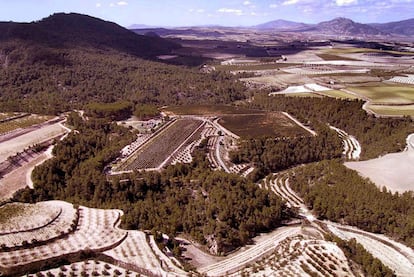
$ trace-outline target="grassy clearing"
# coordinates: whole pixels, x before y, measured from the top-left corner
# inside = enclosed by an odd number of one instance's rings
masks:
[[[271,112],[273,113],[245,115],[227,115],[220,118],[219,124],[234,133],[242,137],[256,137],[267,136],[282,137],[306,135],[308,134],[300,127],[280,112]]]
[[[333,61],[337,60],[348,61],[359,61],[359,60],[347,57],[345,57],[337,55],[326,53],[322,53],[320,54],[316,54],[317,56],[326,61]]]
[[[39,124],[46,121],[51,119],[53,117],[49,116],[32,115],[25,117],[5,122],[1,123],[0,124],[0,134],[12,131],[19,128],[24,128],[29,127],[36,124]]]
[[[402,104],[408,104],[414,102],[414,87],[402,86],[387,86],[381,85],[383,86],[377,86],[355,87],[350,87],[349,90],[355,92],[364,96],[370,99],[375,103],[379,103]]]
[[[382,115],[399,116],[405,115],[406,116],[414,116],[414,105],[394,106],[374,105],[368,105],[368,107],[367,108],[378,114]]]
[[[357,99],[358,97],[354,95],[347,93],[343,91],[337,90],[330,90],[328,91],[322,91],[318,92],[318,94],[327,96],[328,97],[344,99]]]
[[[253,110],[242,107],[233,106],[225,105],[185,105],[181,106],[173,106],[164,108],[163,111],[168,113],[172,113],[178,115],[196,115],[213,116],[227,114],[250,114],[265,113],[264,111],[258,110]]]

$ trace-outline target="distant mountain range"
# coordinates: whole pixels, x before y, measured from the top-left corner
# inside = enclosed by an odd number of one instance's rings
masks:
[[[376,23],[370,24],[369,25],[375,28],[384,32],[392,34],[396,34],[408,36],[413,36],[414,34],[414,18],[410,19],[401,21],[385,23],[380,24]]]
[[[177,32],[173,32],[172,30],[179,30],[180,35],[184,30],[188,33],[194,32],[199,29],[223,29],[228,30],[233,29],[251,29],[261,31],[294,32],[313,33],[329,35],[346,36],[357,36],[361,37],[380,36],[414,36],[414,18],[397,22],[364,24],[356,22],[347,18],[339,17],[328,21],[321,22],[317,24],[309,24],[284,20],[280,19],[253,26],[247,27],[202,26],[182,28],[162,28],[160,35],[171,34],[177,34]],[[130,27],[139,27],[137,28],[129,28],[132,29],[151,29],[143,25],[134,25]]]
[[[308,28],[312,25],[290,21],[279,19],[254,26],[252,27],[256,29],[267,30],[282,30],[280,31],[287,30],[299,30]]]
[[[308,24],[282,20],[277,20],[254,26],[254,28],[261,30],[289,31],[304,32],[309,32],[332,35],[357,36],[395,35],[410,36],[414,35],[414,19],[410,19],[396,22],[364,24],[355,22],[347,18],[339,17],[328,21],[321,22],[317,24]]]

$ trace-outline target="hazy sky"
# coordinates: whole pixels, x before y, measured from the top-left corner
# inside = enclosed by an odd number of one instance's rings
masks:
[[[162,26],[176,26],[207,25],[214,24],[230,26],[245,26],[258,24],[277,19],[282,19],[308,23],[315,23],[341,16],[350,18],[361,23],[397,21],[414,17],[414,0],[323,0],[319,1],[305,0],[228,0],[222,1],[214,0],[90,0],[0,0],[0,21],[11,21],[28,22],[38,20],[56,12],[74,12],[86,14],[112,21],[124,26],[128,26],[132,24],[142,24]]]

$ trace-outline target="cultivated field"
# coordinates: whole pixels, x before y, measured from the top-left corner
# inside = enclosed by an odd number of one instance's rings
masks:
[[[68,276],[123,276],[129,276],[133,277],[138,276],[139,272],[135,272],[115,265],[113,264],[98,260],[97,258],[93,260],[84,260],[86,261],[72,263],[68,265],[65,265],[47,270],[40,271],[35,274],[28,274],[27,276],[31,277],[46,276],[57,276],[61,277]],[[140,276],[145,276],[147,275],[142,275],[142,271]]]
[[[159,133],[154,137],[149,139],[134,153],[128,159],[120,168],[127,170],[152,169],[162,167],[167,161],[171,159],[174,153],[180,149],[184,148],[192,142],[191,140],[193,135],[202,128],[203,122],[202,120],[187,118],[181,118],[183,119],[178,119]]]
[[[32,243],[34,245],[52,240],[58,237],[60,237],[73,231],[78,220],[78,212],[68,203],[60,201],[50,201],[48,202],[41,202],[34,205],[17,203],[7,204],[1,207],[0,212],[5,215],[6,221],[2,223],[0,231],[0,243],[3,249],[23,248],[28,248]]]
[[[414,117],[414,104],[410,105],[381,105],[369,104],[365,107],[377,114],[385,116],[401,116],[405,115],[406,116],[410,116]]]
[[[69,203],[61,201],[48,201],[35,204],[7,204],[0,209],[2,229],[0,231],[0,274],[19,276],[26,272],[35,272],[46,265],[56,267],[41,272],[47,276],[74,276],[83,276],[87,273],[91,276],[134,276],[138,273],[147,276],[185,276],[186,272],[181,269],[178,261],[165,255],[158,247],[153,238],[140,231],[129,231],[118,229],[121,212],[116,210],[109,210],[91,209],[83,206],[76,208]],[[57,267],[63,261],[72,261],[72,264]],[[91,253],[98,258],[94,261],[87,260]],[[84,257],[85,261],[79,263],[79,257]],[[98,260],[103,258],[104,262]]]
[[[342,90],[331,90],[327,91],[320,91],[319,90],[318,95],[321,95],[334,98],[347,99],[358,99],[358,97],[352,94],[350,94]]]
[[[391,104],[410,104],[414,103],[414,87],[402,86],[377,85],[379,86],[348,87],[348,89],[351,91],[370,99],[374,104],[378,103]]]
[[[375,257],[381,260],[382,263],[387,266],[395,272],[397,276],[403,276],[410,277],[414,271],[414,250],[392,240],[383,235],[374,234],[360,230],[354,227],[340,225],[335,223],[327,222],[328,229],[337,236],[344,240],[348,240],[353,238]]]
[[[294,122],[288,118],[283,113],[275,112],[271,112],[273,113],[244,115],[228,115],[222,116],[218,122],[220,125],[241,137],[258,137],[262,136],[285,137],[292,137],[306,135],[307,133]]]
[[[225,259],[216,263],[204,267],[198,268],[199,272],[208,276],[222,276],[227,274],[234,273],[242,269],[246,266],[262,258],[262,257],[270,254],[274,251],[278,244],[287,238],[298,234],[302,231],[300,227],[282,227],[269,234],[266,234],[261,237],[256,238],[257,242],[253,245],[244,247],[235,253],[229,256]]]
[[[4,161],[10,156],[14,155],[19,152],[21,152],[26,148],[45,141],[63,134],[67,131],[60,123],[54,123],[52,124],[43,126],[30,132],[0,143],[0,162]]]
[[[343,155],[346,159],[351,160],[357,160],[361,157],[360,156],[362,149],[360,144],[357,139],[353,136],[348,134],[344,131],[338,128],[331,126],[330,127],[331,129],[335,130],[343,141],[344,148]]]
[[[16,191],[23,188],[27,186],[32,187],[31,174],[32,171],[35,166],[43,162],[51,157],[50,149],[49,151],[46,151],[38,153],[33,153],[29,155],[25,156],[25,158],[18,163],[19,167],[8,173],[4,175],[0,179],[0,201],[2,200],[11,198]]]
[[[352,271],[348,261],[343,252],[336,244],[309,236],[309,232],[316,232],[311,228],[306,228],[307,235],[300,235],[289,237],[279,243],[274,251],[269,257],[265,257],[251,265],[247,266],[242,270],[229,276],[241,276],[239,275],[250,276],[357,276]]]
[[[346,166],[359,172],[362,176],[370,178],[379,188],[385,187],[394,192],[414,191],[414,174],[409,174],[414,171],[414,150],[411,145],[405,152],[388,154],[378,158],[366,161],[354,162],[349,162],[345,163]],[[410,137],[412,145],[414,145],[414,137],[412,134]]]
[[[183,115],[198,115],[207,117],[210,116],[215,116],[231,114],[249,114],[266,113],[263,111],[257,110],[253,110],[242,107],[226,105],[184,105],[182,106],[170,106],[163,109],[166,114]]]
[[[3,116],[6,117],[1,120],[5,122],[0,122],[0,135],[3,134],[7,133],[20,128],[25,128],[33,125],[42,123],[48,120],[52,119],[52,117],[51,116],[47,116],[35,115],[34,114],[30,115],[22,114],[20,118],[19,115],[20,114],[16,115],[12,114],[11,117]],[[16,119],[8,120],[5,119],[10,118],[14,118],[17,117]]]

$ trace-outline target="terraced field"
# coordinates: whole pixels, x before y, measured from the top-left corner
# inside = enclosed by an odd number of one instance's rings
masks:
[[[87,273],[91,276],[127,276],[134,272],[133,277],[138,273],[147,276],[187,276],[185,272],[177,265],[178,261],[173,261],[162,252],[158,248],[153,238],[140,231],[125,231],[117,228],[120,218],[121,212],[117,210],[105,210],[83,207],[75,208],[69,203],[61,201],[49,201],[36,204],[25,204],[25,210],[21,209],[17,214],[8,216],[6,221],[2,216],[3,222],[0,237],[0,275],[17,276],[27,272],[36,273],[36,276],[41,276],[37,271],[45,266],[58,265],[63,261],[73,261],[72,265],[66,265],[42,271],[43,276],[74,276],[83,276]],[[88,256],[99,257],[94,261],[87,260]],[[83,255],[85,261],[79,263],[79,258]],[[34,213],[36,222],[30,222]],[[105,262],[98,260],[102,258]]]
[[[3,134],[7,133],[20,128],[24,128],[50,120],[53,117],[49,116],[33,115],[28,115],[22,114],[21,117],[18,115],[12,115],[12,118],[16,118],[17,119],[9,120],[5,120],[11,117],[9,117],[3,118],[0,123],[0,135]]]
[[[361,146],[358,141],[355,137],[348,134],[344,131],[338,128],[330,126],[331,129],[335,130],[343,141],[344,148],[343,155],[346,159],[351,160],[359,160],[362,149]]]
[[[366,232],[353,227],[340,225],[334,223],[328,222],[328,227],[330,231],[342,239],[347,240],[354,238],[369,252],[374,256],[381,260],[384,264],[393,270],[397,276],[402,276],[407,277],[411,276],[414,271],[414,250],[392,240],[383,235],[379,235]]]
[[[150,139],[144,144],[129,158],[124,167],[127,170],[153,169],[160,168],[169,160],[175,152],[191,143],[190,139],[194,134],[202,128],[203,121],[190,118],[182,118],[177,120],[154,137]]]
[[[0,244],[3,249],[27,248],[32,244],[38,245],[63,236],[73,231],[78,221],[78,212],[68,203],[61,201],[50,201],[48,202],[41,202],[34,205],[15,203],[7,204],[1,207],[0,211],[6,221],[1,224],[0,237]],[[6,219],[5,213],[9,213],[12,208],[14,210],[19,209],[18,213],[13,215]]]
[[[358,276],[353,273],[349,264],[343,252],[336,244],[312,237],[313,236],[299,234],[299,235],[289,237],[279,243],[274,251],[271,255],[260,260],[229,276],[238,276],[242,275],[247,276]],[[312,228],[308,228],[307,232],[316,232]]]
[[[31,131],[10,139],[6,141],[0,142],[0,162],[5,161],[8,157],[20,152],[26,148],[40,143],[59,136],[64,134],[67,130],[59,123],[55,123],[51,124],[47,124],[38,128],[33,129]]]

